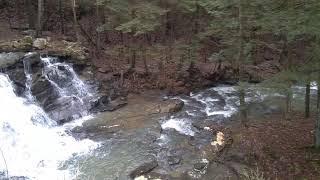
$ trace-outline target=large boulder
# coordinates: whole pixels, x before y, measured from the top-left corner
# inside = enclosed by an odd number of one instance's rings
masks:
[[[174,99],[171,99],[167,100],[160,104],[160,109],[158,110],[162,113],[175,113],[181,111],[184,106],[184,102],[182,100]]]
[[[26,78],[25,73],[23,68],[18,68],[14,69],[7,70],[6,73],[9,77],[12,82],[14,83],[15,87],[15,93],[16,91],[17,95],[21,95],[25,92],[26,84]]]
[[[121,176],[124,177],[123,175],[125,175],[130,178],[127,179],[133,179],[149,172],[158,166],[158,163],[155,157],[153,156],[149,156],[145,157],[144,161],[138,164],[136,164],[128,169],[127,169],[126,173]]]
[[[95,113],[97,112],[101,112],[110,111],[108,112],[114,111],[118,109],[127,105],[127,101],[126,98],[122,97],[117,98],[113,100],[112,100],[108,97],[110,96],[104,95],[102,96],[101,96],[97,99],[92,102],[91,105],[91,109],[90,111]]]
[[[40,105],[40,106],[45,107],[53,103],[55,100],[59,98],[59,92],[55,90],[55,89],[52,85],[44,76],[40,75],[38,76],[40,77],[35,77],[34,81],[33,79],[31,90],[32,94],[36,99]]]
[[[64,124],[64,123],[72,121],[74,119],[79,118],[83,115],[81,114],[86,111],[86,107],[85,106],[81,101],[81,100],[73,96],[74,97],[68,96],[64,96],[66,97],[61,97],[44,107],[44,110],[48,113],[49,117],[53,119],[59,124]]]
[[[38,38],[34,40],[33,43],[33,47],[37,49],[41,50],[45,49],[48,43],[46,39],[44,38]]]
[[[18,52],[15,53],[11,52],[9,53],[0,53],[0,69],[5,69],[9,67],[14,65],[22,59],[24,55],[24,53]]]

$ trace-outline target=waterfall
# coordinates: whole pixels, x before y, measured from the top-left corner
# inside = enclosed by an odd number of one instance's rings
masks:
[[[80,117],[88,115],[88,104],[89,98],[93,96],[93,95],[88,89],[86,85],[79,79],[77,75],[69,64],[63,62],[59,62],[58,58],[50,57],[42,57],[41,59],[44,65],[43,73],[45,77],[55,88],[58,91],[61,98],[67,98],[71,99],[72,103],[68,108],[72,111],[72,110],[76,110],[81,113],[79,115]],[[80,118],[76,115],[74,115],[73,119]]]
[[[32,76],[30,62],[28,62],[27,54],[23,61],[26,78],[26,89],[24,97],[18,97],[15,93],[14,85],[6,74],[0,72],[0,107],[1,111],[0,116],[0,148],[4,158],[0,157],[0,179],[6,177],[6,171],[10,177],[17,177],[22,176],[31,179],[44,179],[48,180],[53,179],[75,179],[75,169],[68,169],[60,170],[63,163],[70,158],[75,159],[83,155],[90,153],[92,149],[97,148],[97,143],[90,140],[84,140],[78,141],[65,132],[68,131],[86,119],[79,119],[72,123],[66,124],[62,126],[57,126],[57,123],[48,116],[42,108],[38,106],[31,92]],[[84,103],[86,97],[91,95],[85,87],[84,83],[78,78],[73,70],[69,65],[62,63],[54,63],[43,58],[46,63],[44,73],[47,73],[47,78],[54,84],[61,94],[61,96],[72,96],[80,100],[75,102]],[[64,78],[68,78],[72,82],[64,84],[60,82]],[[60,70],[65,68],[64,75]]]
[[[34,102],[34,99],[31,92],[32,80],[32,73],[31,64],[29,60],[29,56],[30,56],[34,53],[28,53],[28,55],[27,53],[23,59],[24,71],[26,78],[26,85],[25,83],[26,88],[25,95],[28,100],[32,102]]]

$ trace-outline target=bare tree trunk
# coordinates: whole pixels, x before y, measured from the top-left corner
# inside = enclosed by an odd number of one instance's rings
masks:
[[[200,16],[199,18],[200,9],[199,5],[198,0],[196,0],[195,3],[196,9],[194,17],[194,27],[193,32],[194,34],[198,34],[199,30],[199,20]]]
[[[317,109],[316,125],[315,134],[315,147],[318,149],[320,149],[320,107],[318,104]],[[320,96],[320,90],[319,85],[320,87],[320,81],[319,79],[317,83],[318,87],[317,91],[318,97],[317,96],[318,100],[317,100],[319,104]]]
[[[238,55],[236,65],[237,77],[238,75],[239,82],[241,79],[241,72],[240,64],[243,62],[244,48],[243,49],[244,41],[243,43],[244,40],[243,23],[242,0],[239,0],[238,8],[239,14],[238,13],[239,29],[239,34]]]
[[[76,0],[71,0],[71,4],[73,16],[73,25],[74,31],[76,35],[77,42],[80,42],[80,35],[78,29],[79,29],[78,27],[78,23],[76,9]]]
[[[316,125],[315,136],[315,147],[318,149],[320,149],[320,108],[318,108],[317,111]],[[319,89],[318,90],[319,92]]]
[[[285,114],[285,118],[286,120],[290,120],[291,118],[291,114],[292,108],[291,110],[292,104],[292,92],[291,87],[290,85],[286,91],[286,101]]]
[[[149,74],[149,71],[147,63],[147,52],[146,54],[147,50],[146,52],[146,47],[143,47],[142,51],[143,61],[146,75],[147,74]]]
[[[239,92],[240,108],[240,117],[242,125],[246,126],[247,124],[248,117],[247,116],[247,106],[245,100],[245,91],[244,86],[243,88],[240,84]]]
[[[136,60],[136,50],[134,46],[132,49],[131,47],[131,58],[130,65],[130,69],[134,69],[135,68]]]
[[[238,80],[240,83],[242,78],[242,74],[241,63],[245,62],[244,61],[243,59],[244,53],[244,46],[243,48],[244,43],[243,18],[243,9],[242,0],[239,0],[238,5],[238,10],[239,32],[239,37],[238,42],[239,40],[238,49],[238,55],[236,65],[236,75],[238,76]],[[247,109],[245,99],[245,89],[244,89],[241,84],[239,90],[240,109],[240,115],[241,122],[245,127],[248,119],[247,114]]]
[[[101,49],[101,35],[103,31],[102,26],[104,23],[103,19],[104,19],[103,13],[103,9],[101,8],[104,6],[99,5],[98,0],[96,2],[96,13],[97,23],[97,27],[98,27],[96,31],[97,31],[97,37],[96,42],[97,46],[96,47],[98,52],[98,54]]]
[[[305,100],[305,118],[309,118],[310,116],[310,83],[309,81],[306,85]]]
[[[320,81],[318,82],[317,83],[317,90],[318,88],[317,93],[317,109],[319,109],[320,107]]]
[[[63,8],[63,4],[62,0],[59,0],[59,14],[60,18],[59,16],[60,20],[60,30],[61,34],[62,34],[66,33],[64,31],[64,17]]]
[[[43,0],[38,0],[38,11],[37,22],[36,35],[37,37],[41,36],[42,32],[42,21],[43,5]]]
[[[34,7],[33,2],[32,0],[28,0],[26,1],[27,5],[28,19],[28,21],[29,27],[27,28],[31,29],[35,29],[36,25],[35,19],[36,19],[34,11],[35,11]]]

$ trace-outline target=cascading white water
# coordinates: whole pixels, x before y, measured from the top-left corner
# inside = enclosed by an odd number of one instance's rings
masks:
[[[77,75],[69,64],[59,62],[57,58],[51,57],[40,57],[45,66],[43,72],[46,78],[56,89],[59,93],[60,97],[70,97],[75,100],[72,100],[72,106],[76,107],[80,113],[81,116],[85,116],[88,115],[88,110],[86,105],[88,97],[92,97],[93,95],[88,89],[84,83],[79,79]]]
[[[34,54],[32,53],[27,53],[24,58],[23,61],[24,68],[24,72],[26,77],[26,88],[25,95],[28,100],[32,102],[34,101],[34,99],[31,92],[32,78],[32,73],[31,66],[30,62],[28,58],[30,58],[28,57]]]
[[[27,99],[21,98],[16,96],[12,83],[7,75],[0,73],[0,131],[0,147],[3,154],[3,158],[0,158],[0,172],[4,172],[8,171],[9,176],[23,176],[32,179],[42,180],[59,179],[73,179],[75,174],[71,173],[71,170],[58,170],[61,163],[70,158],[79,156],[83,154],[89,153],[91,149],[95,148],[97,144],[89,140],[76,141],[76,140],[65,132],[68,128],[72,128],[74,126],[69,124],[62,126],[55,126],[56,122],[52,120],[46,115],[42,109],[33,103],[27,102]]]
[[[58,89],[61,96],[66,96],[71,95],[76,96],[80,99],[81,99],[86,96],[92,96],[92,93],[89,92],[85,85],[78,77],[71,66],[66,63],[62,63],[58,62],[57,58],[49,57],[44,57],[46,58],[41,58],[45,65],[44,72],[46,74],[46,78]],[[64,79],[62,78],[70,80],[69,84],[65,85],[58,81]]]

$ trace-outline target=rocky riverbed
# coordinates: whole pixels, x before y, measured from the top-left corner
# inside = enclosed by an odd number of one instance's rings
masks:
[[[74,136],[80,139],[87,138],[97,141],[102,142],[100,148],[96,149],[93,156],[84,157],[80,161],[82,174],[79,179],[91,178],[96,179],[191,179],[205,179],[220,178],[238,179],[248,166],[232,158],[226,163],[220,157],[232,141],[225,127],[231,123],[237,123],[237,112],[239,104],[237,98],[237,87],[221,86],[212,88],[186,96],[169,97],[160,91],[147,91],[139,95],[128,95],[128,104],[117,111],[97,114],[92,120],[84,122],[82,126],[74,128],[71,132]],[[253,86],[247,100],[252,103],[249,107],[252,115],[257,117],[276,113],[280,111],[279,107],[266,105],[272,98],[262,92],[258,92]]]

